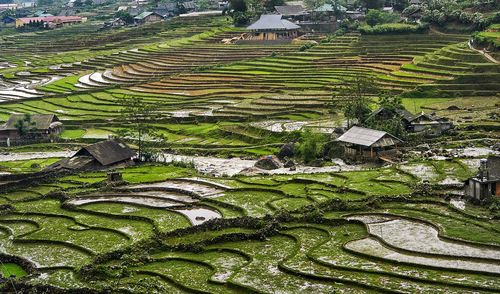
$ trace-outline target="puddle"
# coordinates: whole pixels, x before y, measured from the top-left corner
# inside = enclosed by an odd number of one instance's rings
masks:
[[[191,209],[175,209],[174,211],[178,212],[186,216],[190,220],[193,225],[198,225],[203,223],[211,219],[218,218],[222,218],[222,216],[219,212],[212,210],[204,208],[195,208]]]

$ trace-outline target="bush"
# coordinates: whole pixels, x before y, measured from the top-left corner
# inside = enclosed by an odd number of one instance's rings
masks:
[[[365,19],[368,25],[373,26],[378,24],[382,24],[392,22],[396,20],[397,16],[394,14],[385,12],[375,9],[369,9],[365,17]]]
[[[250,20],[250,16],[249,14],[245,12],[235,11],[232,16],[233,20],[233,24],[236,26],[244,26],[248,24]]]
[[[425,32],[428,28],[427,24],[416,25],[399,23],[391,23],[387,24],[376,25],[372,27],[367,25],[359,27],[359,29],[362,34],[382,34],[415,33],[421,33]]]
[[[300,157],[302,158],[304,162],[308,163],[313,161],[319,158],[323,152],[323,147],[326,142],[326,139],[325,135],[319,133],[315,133],[307,129],[302,133],[301,141],[298,149]]]

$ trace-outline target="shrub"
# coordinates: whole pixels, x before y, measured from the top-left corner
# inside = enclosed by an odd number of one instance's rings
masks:
[[[427,24],[416,25],[399,23],[390,23],[386,24],[376,25],[372,27],[366,25],[359,28],[360,32],[363,34],[388,34],[409,33],[421,33],[425,32],[428,28]]]
[[[299,154],[301,158],[302,158],[304,162],[308,163],[318,158],[322,153],[323,147],[326,142],[326,139],[324,135],[319,133],[315,133],[307,129],[302,133],[301,141],[299,147]]]
[[[382,24],[392,22],[396,20],[397,18],[395,14],[385,12],[375,9],[370,9],[366,15],[365,17],[367,25],[373,26],[378,24]]]

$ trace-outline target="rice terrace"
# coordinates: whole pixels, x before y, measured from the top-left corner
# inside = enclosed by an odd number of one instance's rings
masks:
[[[500,293],[500,2],[493,0],[133,0],[0,0],[0,293]]]

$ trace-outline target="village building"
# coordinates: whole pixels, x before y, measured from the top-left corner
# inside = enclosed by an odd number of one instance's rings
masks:
[[[154,12],[160,15],[164,18],[172,17],[178,14],[178,8],[176,3],[172,2],[167,2],[169,3],[164,3],[158,4],[156,8],[155,7]]]
[[[197,2],[193,1],[182,2],[182,6],[184,9],[184,13],[187,13],[196,11],[197,7],[196,8],[196,3]]]
[[[120,140],[114,139],[102,141],[85,147],[83,147],[72,156],[61,160],[47,167],[46,170],[83,170],[94,169],[98,170],[111,168],[115,168],[121,166],[126,166],[132,164],[132,160],[136,155],[136,153]]]
[[[2,25],[5,26],[15,26],[16,18],[15,18],[11,16],[4,16],[1,20]]]
[[[163,16],[158,14],[154,12],[143,12],[135,17],[134,16],[134,21],[139,24],[144,24],[158,22],[163,20]]]
[[[500,197],[500,156],[493,156],[486,159],[482,159],[480,165],[479,172],[476,176],[471,178],[466,181],[465,186],[465,195],[476,200],[481,201],[493,197]]]
[[[396,114],[400,117],[405,128],[409,132],[415,133],[424,132],[429,135],[438,135],[454,127],[453,125],[449,120],[433,115],[426,114],[423,112],[417,115],[413,115],[413,114],[404,109],[397,109],[391,110],[381,107],[376,110],[370,114],[370,116],[366,119],[385,120],[392,119]]]
[[[53,114],[35,114],[30,116],[31,126],[26,131],[27,133],[23,136],[17,126],[18,121],[22,121],[26,118],[24,114],[12,114],[6,123],[0,126],[0,143],[8,145],[25,141],[34,140],[42,142],[45,141],[50,141],[60,134],[63,130],[63,124],[59,120],[57,116]]]
[[[303,6],[299,5],[284,5],[282,6],[276,6],[274,7],[277,14],[281,15],[286,19],[297,21],[302,21],[306,20],[308,13],[304,8]]]
[[[357,160],[375,160],[380,159],[386,161],[390,161],[397,156],[398,144],[402,144],[402,140],[386,132],[382,131],[365,128],[354,126],[347,131],[336,140],[344,146],[344,153],[345,157]]]
[[[246,28],[252,31],[248,39],[253,40],[265,41],[286,40],[290,40],[299,36],[299,32],[297,32],[301,27],[287,20],[282,19],[282,15],[261,15],[259,19],[254,23]]]
[[[0,12],[2,12],[8,10],[15,10],[19,8],[19,4],[12,3],[10,4],[0,4]]]
[[[51,28],[80,23],[86,22],[86,18],[81,17],[77,16],[47,16],[45,17],[32,17],[20,18],[16,19],[16,28],[22,27],[31,23],[35,23],[40,22],[44,24],[44,27]]]

